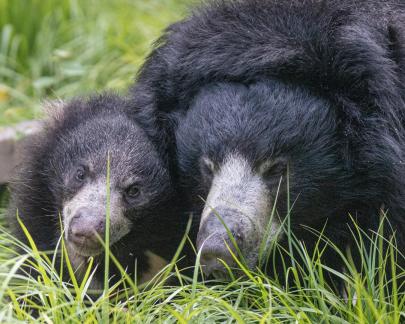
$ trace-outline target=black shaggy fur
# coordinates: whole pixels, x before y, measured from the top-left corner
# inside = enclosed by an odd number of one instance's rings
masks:
[[[149,250],[169,261],[173,256],[186,229],[187,216],[181,213],[181,206],[166,166],[161,160],[159,152],[150,144],[147,135],[136,125],[136,112],[130,102],[118,95],[104,94],[87,99],[77,99],[67,104],[61,103],[61,109],[53,108],[50,117],[44,121],[43,130],[27,141],[22,161],[15,180],[11,186],[12,198],[8,214],[17,236],[23,241],[28,242],[16,219],[17,210],[20,218],[30,233],[40,251],[53,251],[61,235],[61,216],[64,203],[80,190],[80,186],[69,180],[77,165],[81,163],[92,163],[93,169],[88,181],[94,181],[98,176],[107,174],[107,149],[111,154],[111,193],[123,181],[134,175],[138,180],[140,188],[145,194],[140,202],[122,202],[125,210],[124,216],[132,222],[132,227],[127,235],[111,247],[111,252],[117,259],[130,277],[134,278],[135,270],[139,276],[148,271],[150,264],[145,252]],[[94,258],[98,268],[95,277],[102,283],[104,262],[102,254]],[[118,270],[111,261],[111,275],[114,281],[120,278]]]
[[[308,149],[314,156],[314,165],[304,165],[309,179],[326,169],[333,170],[322,182],[325,186],[310,188],[319,185],[317,181],[306,183],[305,188],[321,193],[314,203],[307,201],[308,209],[302,209],[294,215],[297,224],[309,224],[320,229],[328,219],[332,224],[327,235],[345,246],[349,234],[347,212],[356,215],[359,225],[366,230],[376,230],[380,208],[387,209],[391,224],[396,232],[399,251],[405,252],[405,11],[403,1],[378,1],[346,0],[342,1],[300,0],[248,0],[243,1],[217,1],[196,11],[188,18],[169,27],[146,62],[132,91],[135,105],[142,108],[144,127],[155,143],[168,149],[173,138],[173,130],[166,119],[188,110],[203,87],[207,86],[204,93],[210,99],[209,91],[221,98],[217,91],[223,91],[223,97],[227,99],[240,84],[241,93],[258,82],[264,82],[260,87],[285,93],[286,107],[294,102],[303,110],[309,101],[315,102],[318,112],[317,121],[326,113],[327,124],[309,126],[304,119],[301,123],[286,112],[277,125],[285,136],[278,138],[283,144],[277,148],[301,146],[301,155]],[[213,123],[194,122],[180,136],[180,141],[189,143],[188,150],[179,153],[179,162],[184,180],[197,179],[197,184],[203,181],[193,156],[194,152],[203,152],[205,143],[213,136]],[[327,144],[334,148],[331,166],[320,148],[318,159],[316,149],[312,144],[320,140],[316,136],[321,133],[327,137]],[[207,119],[215,119],[221,112],[215,109],[205,112]],[[297,90],[307,101],[291,100]],[[267,96],[256,89],[259,98],[265,102]],[[242,137],[239,142],[242,148],[250,148]],[[196,183],[191,181],[186,183],[187,193]],[[338,184],[329,191],[323,191],[329,183]],[[263,107],[264,120],[272,119]],[[222,83],[219,89],[208,85]],[[240,109],[253,109],[251,103]],[[205,197],[206,190],[198,193]],[[340,219],[336,211],[344,214]],[[195,208],[201,211],[202,203]],[[224,101],[223,109],[229,108]],[[249,152],[250,155],[263,152]],[[266,139],[273,144],[271,137]]]

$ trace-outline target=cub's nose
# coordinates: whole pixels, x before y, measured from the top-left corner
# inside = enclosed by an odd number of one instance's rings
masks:
[[[69,239],[76,244],[81,245],[98,245],[99,243],[97,236],[104,237],[105,225],[105,219],[92,209],[83,207],[78,210],[74,216],[71,221],[69,230],[68,235]]]

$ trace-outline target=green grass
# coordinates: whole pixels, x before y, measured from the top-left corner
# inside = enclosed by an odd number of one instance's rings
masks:
[[[68,259],[63,239],[59,244],[57,251],[48,253],[38,251],[33,241],[29,246],[25,246],[11,235],[2,216],[4,210],[0,210],[0,322],[9,323],[27,322],[56,323],[163,323],[212,323],[216,322],[239,323],[405,323],[405,289],[400,293],[398,285],[404,281],[405,271],[396,264],[396,259],[403,251],[396,250],[394,241],[385,242],[391,247],[386,252],[382,252],[382,245],[384,241],[378,233],[368,235],[355,228],[353,235],[357,243],[357,249],[362,257],[361,269],[354,267],[350,254],[339,250],[320,234],[319,248],[310,254],[303,243],[295,239],[286,226],[286,235],[289,239],[287,258],[293,255],[295,267],[285,266],[281,273],[293,282],[276,278],[272,279],[257,270],[251,271],[245,267],[243,261],[237,259],[244,276],[237,276],[230,282],[205,281],[200,275],[199,258],[197,254],[194,275],[186,278],[176,266],[177,254],[171,263],[156,276],[158,280],[139,286],[134,278],[129,277],[121,267],[121,280],[117,285],[109,286],[96,297],[89,287],[93,274],[93,268],[89,267],[83,280],[78,280],[68,261],[67,266],[70,279],[66,282],[61,280],[64,270],[53,267],[56,253],[62,253],[64,260]],[[320,260],[325,242],[334,249],[345,265],[345,271],[328,267]],[[344,284],[346,292],[345,297],[325,280],[329,274],[335,274]],[[35,269],[38,275],[33,276],[17,271],[22,265]],[[113,255],[106,249],[110,264],[116,262]],[[388,269],[395,275],[391,282],[385,274]],[[173,277],[177,279],[179,285],[168,284]],[[3,193],[0,204],[4,206],[7,194]],[[274,252],[281,247],[274,243],[270,245]],[[17,248],[23,249],[24,253],[16,253]],[[185,244],[186,236],[179,248]],[[272,260],[272,252],[267,255]],[[269,252],[262,248],[263,253]]]
[[[122,91],[129,85],[153,42],[167,25],[183,16],[191,2],[186,0],[70,0],[0,0],[0,126],[38,117],[41,113],[41,101],[47,98],[68,98],[107,88]]]
[[[271,279],[258,270],[254,271],[247,270],[242,261],[237,260],[244,274],[229,282],[206,281],[200,277],[199,255],[197,259],[192,278],[184,276],[176,266],[177,254],[169,265],[158,274],[155,281],[140,286],[121,269],[122,280],[116,285],[108,286],[96,296],[88,287],[93,275],[93,267],[89,267],[82,281],[77,278],[68,261],[67,266],[71,278],[67,283],[61,280],[63,270],[53,267],[56,252],[46,253],[37,250],[33,242],[27,247],[10,235],[3,221],[0,221],[0,322],[12,323],[37,321],[43,323],[186,323],[316,323],[405,323],[405,294],[399,292],[399,285],[405,273],[395,262],[400,252],[396,250],[394,241],[385,242],[391,247],[384,254],[381,248],[384,241],[378,233],[367,236],[359,230],[353,233],[362,257],[361,269],[354,268],[350,255],[341,251],[320,234],[319,249],[310,254],[303,243],[298,241],[289,232],[290,248],[295,258],[295,267],[284,266],[283,274],[293,280],[293,286],[279,279]],[[345,265],[345,272],[330,268],[321,262],[320,257],[323,252],[322,243],[327,243],[335,249]],[[344,284],[346,292],[345,298],[325,280],[328,274],[335,274]],[[17,271],[23,265],[35,269],[38,275],[33,276]],[[68,260],[63,238],[57,250]],[[394,281],[389,281],[386,275],[387,268],[394,273]],[[178,280],[178,285],[168,285],[173,276]],[[110,255],[110,263],[117,263],[107,248],[106,255]],[[22,248],[24,253],[16,254],[16,248]],[[186,240],[186,235],[179,247],[179,253]],[[273,252],[281,247],[274,243]]]
[[[288,233],[292,253],[296,259],[295,267],[285,267],[283,273],[293,278],[294,287],[278,279],[270,279],[259,271],[248,271],[240,260],[244,275],[229,282],[207,282],[199,277],[198,257],[192,278],[181,275],[175,264],[176,258],[156,276],[162,280],[138,287],[134,279],[128,277],[123,268],[121,284],[127,289],[117,292],[117,286],[109,287],[97,298],[87,286],[93,277],[91,267],[82,282],[77,279],[72,268],[68,265],[71,280],[63,283],[61,270],[53,267],[54,253],[45,254],[36,250],[35,245],[25,246],[10,235],[2,214],[5,210],[0,210],[0,322],[9,323],[29,322],[54,323],[153,323],[157,322],[172,323],[212,323],[216,322],[237,323],[403,323],[405,319],[405,294],[399,293],[398,284],[405,275],[404,269],[400,269],[395,262],[398,253],[393,242],[389,242],[390,248],[385,254],[381,252],[382,238],[376,233],[370,237],[359,231],[353,233],[362,256],[362,266],[360,270],[354,267],[349,254],[336,250],[346,266],[345,272],[328,267],[320,261],[321,248],[310,255],[304,245]],[[345,283],[347,295],[344,299],[325,279],[330,272],[336,275]],[[23,264],[36,270],[40,274],[34,277],[16,271]],[[394,282],[388,282],[385,272],[388,268],[395,273]],[[174,276],[180,283],[174,287],[166,283]],[[62,240],[59,247],[66,260],[66,251]],[[7,194],[2,193],[0,204],[4,206]],[[321,235],[320,241],[334,245]],[[25,251],[21,255],[15,252],[18,247]],[[116,262],[112,255],[109,262]],[[274,243],[273,250],[279,247]]]

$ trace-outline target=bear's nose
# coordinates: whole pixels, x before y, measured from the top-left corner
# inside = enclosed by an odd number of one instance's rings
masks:
[[[224,264],[231,268],[235,266],[234,260],[231,254],[225,244],[221,244],[220,246],[216,246],[216,244],[211,244],[212,241],[208,241],[203,245],[201,253],[201,258],[200,260],[204,274],[208,277],[212,276],[217,279],[228,279],[229,277],[228,271]]]
[[[227,268],[224,266],[224,262],[230,268],[237,266],[231,251],[235,254],[236,250],[233,243],[228,234],[227,230],[215,214],[211,213],[201,225],[199,231],[197,239],[197,245],[200,250],[201,248],[201,259],[200,259],[203,271],[207,276],[211,275],[218,279],[223,279],[229,277]],[[227,217],[234,211],[227,210],[223,210],[221,214],[236,244],[240,247],[243,243],[243,240],[238,224],[231,221],[232,217]]]
[[[83,207],[78,210],[72,219],[70,224],[69,233],[69,240],[77,244],[82,245],[98,245],[99,243],[97,236],[104,237],[105,223],[105,219],[97,213],[91,209]]]

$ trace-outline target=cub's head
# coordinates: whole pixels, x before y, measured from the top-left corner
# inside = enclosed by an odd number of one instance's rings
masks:
[[[155,209],[171,196],[171,185],[168,171],[151,141],[142,129],[133,121],[129,104],[123,98],[107,95],[103,95],[86,101],[78,100],[61,106],[47,124],[45,134],[53,136],[51,148],[48,154],[48,169],[46,173],[52,198],[62,219],[64,237],[70,251],[82,256],[93,256],[101,253],[103,249],[100,239],[104,240],[107,210],[110,214],[110,245],[115,244],[128,235],[154,213]]]

